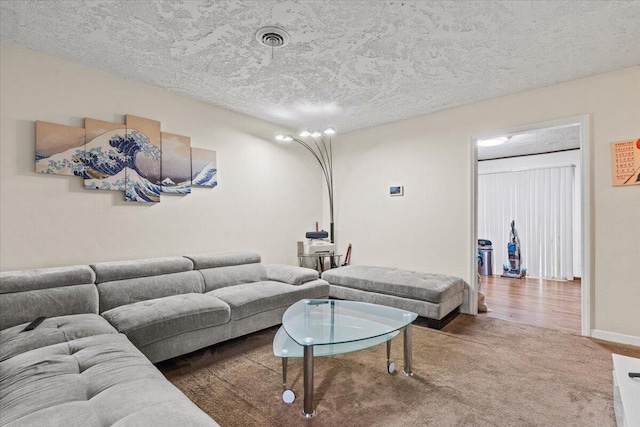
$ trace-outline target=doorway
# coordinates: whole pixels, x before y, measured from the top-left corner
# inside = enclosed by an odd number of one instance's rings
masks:
[[[488,316],[559,329],[584,335],[590,335],[590,292],[589,249],[588,220],[589,215],[588,146],[588,116],[581,116],[503,130],[471,137],[472,163],[472,235],[474,259],[472,277],[475,281],[473,289],[482,290],[489,310]],[[516,219],[515,228],[520,237],[521,263],[516,271],[524,276],[501,277],[504,270],[513,273],[507,246],[511,237],[510,222]],[[493,257],[490,271],[484,266],[478,275],[477,239],[491,240]],[[477,292],[470,292],[470,311],[477,308]],[[483,262],[487,262],[485,249]]]

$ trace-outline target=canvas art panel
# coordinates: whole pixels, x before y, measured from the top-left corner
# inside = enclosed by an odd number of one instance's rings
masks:
[[[40,173],[77,176],[83,176],[84,170],[83,158],[84,156],[85,134],[85,129],[40,121],[36,121],[36,145],[35,168],[36,172]]]
[[[217,162],[216,151],[212,150],[197,148],[191,148],[192,168],[192,185],[197,186],[203,186],[214,187],[218,185],[217,176]]]
[[[191,143],[189,137],[163,132],[161,134],[161,147],[162,151],[161,162],[161,191],[165,193],[183,194],[187,194],[191,193]]]
[[[125,151],[127,135],[126,126],[118,124],[89,118],[85,118],[86,137],[85,152],[84,188],[88,189],[125,191],[125,169],[128,159]]]
[[[124,151],[128,158],[127,164],[125,168],[125,197],[126,201],[147,202],[159,202],[161,190],[161,139],[160,122],[126,114],[125,119],[127,130],[127,139]]]
[[[84,179],[84,189],[124,191],[126,201],[147,202],[159,202],[161,193],[189,194],[193,185],[212,187],[217,186],[217,159],[215,150],[192,148],[190,137],[165,132],[161,132],[161,122],[126,114],[124,125],[86,117],[84,129],[40,121],[35,122],[36,133],[35,170],[40,173],[78,176]]]

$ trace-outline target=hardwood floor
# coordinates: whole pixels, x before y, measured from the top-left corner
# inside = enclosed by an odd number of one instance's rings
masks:
[[[490,311],[481,315],[524,323],[532,325],[561,330],[579,335],[581,331],[581,290],[580,281],[563,281],[533,278],[526,277],[522,279],[505,278],[495,275],[493,276],[480,276],[481,289],[486,296],[485,301]]]

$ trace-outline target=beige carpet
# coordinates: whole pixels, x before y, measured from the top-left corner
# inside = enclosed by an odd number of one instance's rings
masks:
[[[418,325],[413,328],[414,377],[409,378],[397,373],[393,375],[386,374],[386,350],[384,345],[354,353],[315,359],[315,404],[318,412],[313,420],[305,420],[300,414],[302,407],[302,359],[291,359],[289,366],[289,381],[297,396],[296,402],[288,405],[281,401],[281,360],[273,355],[271,345],[276,327],[159,364],[161,371],[194,402],[224,427],[239,426],[507,426],[615,426],[612,398],[611,352],[640,357],[640,348],[613,344],[572,335],[563,332],[478,316],[461,315],[440,332]],[[392,357],[402,369],[402,335],[393,340]]]

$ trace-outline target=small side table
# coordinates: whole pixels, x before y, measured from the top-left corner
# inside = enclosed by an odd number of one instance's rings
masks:
[[[640,379],[630,377],[629,373],[633,372],[635,373],[640,372],[640,359],[616,354],[612,354],[613,364],[614,401],[613,403],[616,420],[618,426],[636,426],[640,425],[640,406],[637,404],[640,398]]]
[[[303,259],[313,259],[317,270],[320,273],[331,268],[339,267],[342,255],[339,254],[337,255],[332,252],[327,253],[303,254],[298,254],[299,266],[303,267]],[[329,258],[329,268],[326,268],[326,258]]]

